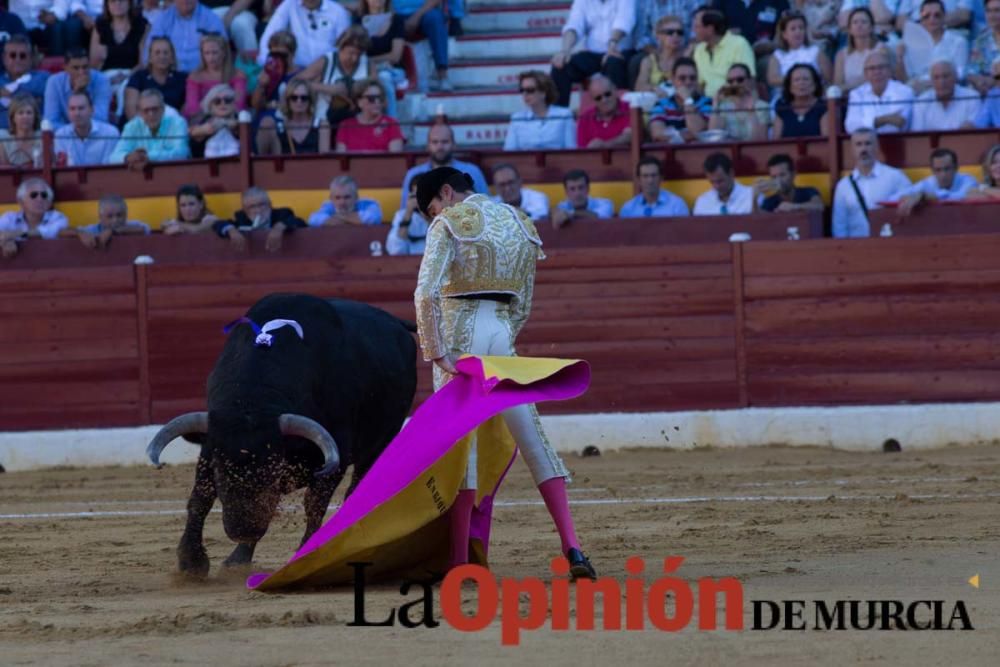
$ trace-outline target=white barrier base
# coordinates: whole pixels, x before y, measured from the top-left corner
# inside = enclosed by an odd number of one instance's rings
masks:
[[[1000,403],[947,404],[798,408],[764,408],[706,411],[567,415],[542,417],[543,424],[554,447],[561,452],[578,452],[590,444],[604,451],[630,447],[648,447],[688,449],[700,446],[737,447],[764,445],[816,446],[861,451],[880,450],[888,438],[896,439],[904,450],[999,442],[1000,436]],[[0,433],[0,463],[9,471],[27,470],[54,466],[92,466],[148,464],[144,449],[160,427],[156,426],[129,428]],[[163,463],[195,462],[199,447],[179,440],[164,450]]]

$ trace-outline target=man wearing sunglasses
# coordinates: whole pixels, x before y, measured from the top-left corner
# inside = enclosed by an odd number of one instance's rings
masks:
[[[629,144],[631,137],[631,130],[628,104],[618,98],[617,89],[612,81],[603,75],[595,74],[590,80],[588,91],[594,102],[594,106],[581,114],[577,126],[577,146],[581,148],[607,148]]]
[[[32,70],[34,52],[32,44],[26,35],[13,35],[3,43],[3,65],[4,71],[0,76],[0,129],[8,129],[9,123],[7,112],[11,98],[18,93],[28,93],[34,97],[40,110],[43,106],[44,96],[49,73],[41,70]]]
[[[16,194],[20,209],[15,211],[10,211],[0,215],[0,249],[4,258],[15,256],[18,251],[18,243],[30,237],[39,237],[45,239],[53,239],[63,236],[75,236],[76,232],[68,229],[68,221],[65,215],[52,209],[53,199],[53,191],[45,181],[39,178],[28,178],[18,188]]]

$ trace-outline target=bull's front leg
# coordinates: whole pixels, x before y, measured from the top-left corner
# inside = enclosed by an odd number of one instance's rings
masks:
[[[223,567],[236,567],[251,564],[257,542],[247,543],[238,543],[234,550],[223,563]]]
[[[203,541],[204,522],[212,507],[217,496],[209,457],[202,453],[197,461],[195,482],[187,506],[187,522],[177,550],[179,572],[203,578],[209,573],[210,563]]]
[[[308,540],[321,526],[333,494],[343,478],[343,472],[339,471],[329,477],[313,481],[307,490],[304,500],[304,507],[306,518],[306,528],[300,547],[305,544]]]

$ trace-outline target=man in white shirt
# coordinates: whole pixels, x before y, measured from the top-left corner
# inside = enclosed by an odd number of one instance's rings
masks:
[[[932,174],[898,194],[897,214],[901,218],[908,216],[921,205],[928,202],[943,201],[957,201],[963,199],[969,191],[977,187],[977,180],[972,176],[958,172],[958,159],[955,152],[947,148],[938,148],[931,153],[930,160]]]
[[[620,88],[628,88],[627,63],[632,54],[632,35],[636,22],[636,0],[573,0],[567,20],[562,30],[562,48],[553,56],[551,76],[559,92],[557,104],[563,107],[569,107],[572,84],[581,82],[592,74],[600,72],[610,79]],[[579,39],[583,39],[583,49],[572,52]]]
[[[749,214],[753,212],[753,188],[736,182],[730,158],[722,153],[713,153],[707,157],[704,163],[704,171],[712,188],[698,197],[693,208],[692,215],[714,215]]]
[[[282,30],[290,31],[297,39],[294,63],[304,68],[331,51],[338,38],[351,24],[350,13],[335,0],[287,0],[280,4],[269,21],[260,41],[260,45],[267,45],[273,33]],[[264,65],[268,55],[267,48],[261,48],[258,57],[258,64]]]
[[[947,61],[940,61],[933,64],[930,69],[932,88],[921,94],[917,99],[913,115],[912,131],[940,131],[975,128],[974,121],[979,111],[981,103],[978,93],[973,89],[965,86],[957,85],[957,77],[954,65]]]
[[[522,188],[522,182],[518,171],[512,164],[504,163],[494,167],[492,174],[493,182],[497,195],[493,197],[493,201],[502,202],[521,209],[526,213],[536,222],[549,218],[549,200],[544,193],[526,188]]]
[[[77,166],[106,164],[116,146],[120,135],[118,129],[107,123],[93,119],[93,106],[90,96],[84,89],[71,94],[68,101],[68,114],[70,123],[56,130],[54,134],[54,148],[57,166]]]
[[[861,128],[851,134],[851,144],[855,159],[855,167],[851,174],[840,179],[834,191],[832,218],[832,229],[834,238],[864,238],[870,235],[868,211],[882,207],[880,202],[891,201],[912,184],[910,180],[899,170],[877,161],[876,156],[878,138],[874,130],[870,128]]]
[[[873,128],[880,133],[892,133],[905,131],[909,128],[913,103],[913,92],[908,86],[892,79],[890,57],[883,49],[872,52],[865,60],[864,67],[866,83],[851,91],[845,125],[845,130],[851,134],[862,128]]]

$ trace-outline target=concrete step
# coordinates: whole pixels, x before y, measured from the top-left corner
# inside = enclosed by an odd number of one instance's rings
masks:
[[[569,3],[536,3],[532,4],[493,4],[471,8],[461,23],[467,33],[477,33],[523,31],[546,31],[561,30],[569,14]]]
[[[485,117],[492,118],[501,117],[508,118],[513,113],[524,108],[520,94],[516,89],[508,87],[494,88],[460,89],[451,93],[430,93],[425,95],[422,100],[413,100],[416,107],[408,118],[414,121],[428,121],[439,115],[446,115],[451,122]],[[575,110],[579,107],[579,92],[575,90],[571,96],[570,107]]]
[[[548,59],[561,47],[561,37],[559,32],[548,31],[533,33],[494,33],[487,35],[469,35],[449,40],[449,58],[454,60],[487,59],[526,59],[531,58]]]
[[[551,62],[547,59],[522,59],[501,61],[493,60],[478,60],[450,61],[449,77],[453,84],[458,88],[490,86],[518,86],[518,74],[524,71],[533,70],[549,71]]]
[[[493,147],[502,146],[505,139],[508,125],[508,118],[487,119],[458,120],[450,122],[454,132],[457,145],[463,147]],[[412,130],[412,140],[408,143],[408,147],[426,146],[428,133],[432,123],[426,122],[414,126]]]

